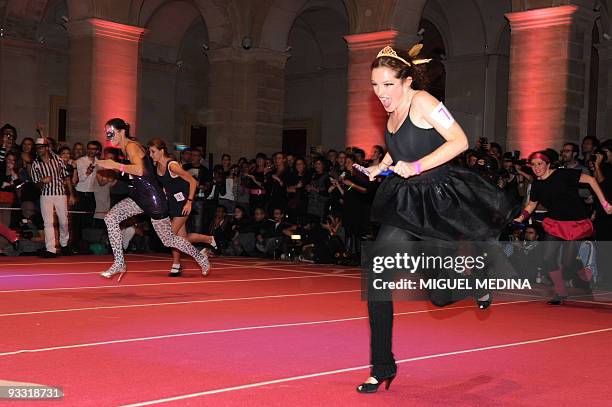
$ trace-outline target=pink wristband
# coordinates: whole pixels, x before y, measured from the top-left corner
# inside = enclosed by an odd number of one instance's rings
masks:
[[[125,165],[123,164],[121,164],[119,168],[119,170],[122,174],[123,175],[125,171]]]
[[[611,204],[607,201],[605,201],[602,203],[602,207],[605,209],[607,209],[610,205]]]
[[[421,171],[421,165],[420,161],[417,161],[414,163],[415,167],[416,175],[420,175]]]

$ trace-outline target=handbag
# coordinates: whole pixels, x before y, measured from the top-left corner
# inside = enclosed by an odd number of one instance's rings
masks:
[[[545,232],[551,235],[568,241],[575,240],[580,240],[592,236],[594,232],[593,224],[590,219],[585,219],[577,221],[561,221],[550,218],[545,218],[542,223],[543,228]]]

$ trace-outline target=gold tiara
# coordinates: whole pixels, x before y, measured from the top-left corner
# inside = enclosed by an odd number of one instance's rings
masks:
[[[386,46],[378,53],[377,58],[382,57],[388,57],[396,59],[401,61],[409,66],[422,64],[430,62],[433,59],[413,59],[412,62],[409,62],[397,55],[396,51],[390,46]],[[420,52],[423,47],[423,44],[416,44],[409,50],[408,54],[411,58],[415,58]]]

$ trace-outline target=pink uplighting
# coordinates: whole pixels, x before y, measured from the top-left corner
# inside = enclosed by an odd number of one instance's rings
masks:
[[[138,73],[138,50],[142,35],[145,29],[98,19],[89,19],[86,23],[72,29],[82,35],[91,37],[93,50],[90,83],[81,86],[90,86],[91,107],[90,120],[91,138],[97,138],[102,144],[106,143],[104,125],[109,118],[120,117],[130,123],[134,134],[137,115]]]
[[[531,152],[549,147],[557,147],[564,136],[568,79],[568,60],[570,27],[572,16],[577,8],[573,5],[506,14],[511,23],[512,37],[511,42],[508,127],[508,136],[507,149],[512,150],[520,150],[525,156]]]
[[[380,102],[373,93],[370,83],[370,66],[380,49],[393,43],[398,34],[393,30],[345,36],[350,52],[349,74],[348,81],[348,111],[346,145],[351,146],[357,146],[369,152],[372,146],[379,144],[384,146],[384,131],[387,115]]]

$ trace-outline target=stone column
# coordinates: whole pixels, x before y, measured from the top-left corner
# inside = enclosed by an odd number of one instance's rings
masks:
[[[69,23],[70,47],[70,78],[68,96],[68,134],[71,141],[86,141],[92,139],[105,140],[104,125],[107,120],[114,117],[121,117],[132,126],[132,132],[137,136],[136,127],[138,91],[138,79],[139,47],[143,32],[143,28],[93,18]]]
[[[599,56],[600,65],[599,74],[598,106],[597,127],[597,134],[600,139],[612,138],[610,130],[612,127],[612,41],[608,40],[603,43],[597,45]]]
[[[344,37],[347,42],[349,50],[348,85],[347,125],[346,146],[358,146],[364,149],[368,155],[371,147],[377,144],[384,145],[384,130],[387,118],[387,114],[373,92],[371,84],[371,64],[380,50],[389,44],[394,47],[398,46],[406,48],[417,42],[418,37],[405,35],[393,30],[349,35]]]
[[[577,97],[572,93],[578,91],[578,86],[570,71],[570,40],[572,17],[577,10],[577,6],[561,6],[506,14],[511,26],[510,75],[509,91],[507,148],[511,150],[521,150],[523,155],[548,147],[559,148],[569,134],[576,134],[578,117],[568,117],[572,111],[570,98]]]
[[[472,146],[479,137],[487,136],[491,141],[497,140],[494,134],[485,131],[484,126],[486,109],[492,107],[487,105],[485,98],[487,86],[491,86],[491,75],[487,75],[487,56],[484,53],[480,54],[449,56],[445,62],[446,78],[446,90],[444,103],[464,130]]]
[[[570,36],[568,56],[569,61],[568,68],[568,102],[566,114],[566,140],[581,144],[581,139],[588,134],[588,126],[590,85],[590,70],[592,43],[592,34],[596,13],[584,7],[578,7],[573,16]]]
[[[239,48],[223,48],[209,51],[209,106],[207,123],[208,151],[214,154],[214,160],[219,161],[221,153],[229,153],[234,160],[241,156],[251,157],[259,151],[269,154],[281,150],[284,102],[284,69],[288,54],[272,50],[255,48],[246,50]]]

